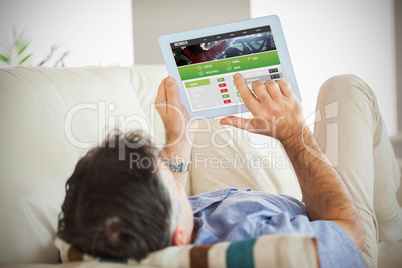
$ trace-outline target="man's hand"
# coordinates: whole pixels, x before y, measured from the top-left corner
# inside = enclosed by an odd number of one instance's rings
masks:
[[[162,120],[165,128],[166,139],[166,143],[162,153],[165,158],[169,161],[178,163],[182,162],[186,163],[190,160],[190,156],[192,143],[198,125],[198,121],[190,121],[188,113],[185,107],[180,102],[178,94],[178,88],[175,80],[171,77],[167,77],[160,84],[154,105]],[[188,175],[185,173],[179,173],[175,172],[174,177],[185,187]]]
[[[259,81],[253,82],[253,88],[256,94],[257,99],[249,89],[245,81],[240,74],[235,74],[235,82],[246,106],[255,117],[251,119],[247,119],[230,116],[222,119],[220,123],[230,125],[253,132],[271,136],[280,140],[295,170],[301,189],[307,212],[311,220],[328,220],[336,223],[343,228],[359,249],[363,249],[365,241],[364,228],[356,206],[346,186],[339,175],[319,147],[311,132],[304,122],[301,105],[291,90],[290,85],[282,80],[277,82],[271,81],[264,82]],[[311,151],[317,152],[312,155]]]
[[[290,84],[283,80],[277,82],[270,80],[264,83],[258,80],[251,85],[257,97],[250,91],[245,80],[239,73],[234,76],[235,83],[246,106],[254,116],[252,119],[248,119],[231,116],[226,117],[221,120],[221,124],[234,126],[251,132],[270,136],[282,141],[294,135],[300,135],[304,124],[301,105],[297,98],[293,93],[291,89]]]
[[[185,149],[191,148],[192,141],[194,137],[197,126],[197,121],[190,121],[188,113],[185,107],[180,102],[178,94],[178,88],[175,80],[171,77],[167,77],[160,84],[154,105],[162,120],[165,128],[166,136],[166,147],[173,147],[182,146],[187,147]]]

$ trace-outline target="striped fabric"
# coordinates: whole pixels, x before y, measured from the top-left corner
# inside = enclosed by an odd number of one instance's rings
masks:
[[[121,260],[113,260],[101,258],[96,258],[80,252],[70,245],[57,237],[55,243],[60,252],[60,256],[63,263],[74,262],[90,262],[92,268],[94,263],[102,263],[107,262],[124,263],[131,267],[147,267],[180,268],[184,267],[195,268],[211,268],[215,267],[238,268],[299,267],[319,267],[317,251],[317,243],[316,239],[309,236],[289,234],[263,236],[256,238],[233,242],[223,242],[211,245],[200,245],[172,246],[159,251],[153,252],[140,262],[131,259]]]

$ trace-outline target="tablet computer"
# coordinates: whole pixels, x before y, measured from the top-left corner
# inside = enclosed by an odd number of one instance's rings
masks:
[[[179,98],[193,120],[235,114],[248,111],[234,83],[233,75],[237,73],[241,73],[252,91],[251,84],[258,79],[262,81],[284,79],[290,83],[293,91],[301,101],[301,98],[282,29],[279,18],[275,15],[268,16],[176,33],[159,36],[159,43],[169,75],[176,79],[179,89]]]

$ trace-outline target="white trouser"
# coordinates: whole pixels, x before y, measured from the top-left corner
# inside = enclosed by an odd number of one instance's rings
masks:
[[[377,267],[378,241],[389,240],[402,240],[402,233],[399,229],[402,225],[402,212],[396,200],[396,192],[399,188],[400,178],[400,173],[390,141],[374,95],[369,86],[356,76],[350,75],[343,75],[331,78],[322,85],[317,102],[316,120],[314,134],[320,146],[345,182],[357,206],[364,224],[366,237],[365,247],[362,253],[364,261],[368,267]]]

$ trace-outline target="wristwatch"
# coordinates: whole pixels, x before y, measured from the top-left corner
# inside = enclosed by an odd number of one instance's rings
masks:
[[[191,162],[190,160],[188,163],[176,163],[170,162],[168,163],[170,168],[173,172],[180,172],[184,173],[189,171]]]

